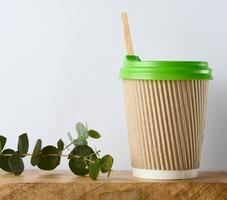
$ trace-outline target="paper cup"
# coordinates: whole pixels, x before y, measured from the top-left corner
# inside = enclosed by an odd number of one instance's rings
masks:
[[[200,162],[201,148],[203,139],[204,131],[206,107],[208,86],[208,80],[200,76],[200,79],[190,80],[171,80],[176,78],[170,76],[170,80],[144,80],[140,77],[140,79],[127,79],[123,78],[123,83],[125,102],[129,142],[133,175],[140,178],[161,179],[188,179],[197,177]],[[168,72],[171,73],[170,68]],[[198,71],[198,66],[196,66]]]

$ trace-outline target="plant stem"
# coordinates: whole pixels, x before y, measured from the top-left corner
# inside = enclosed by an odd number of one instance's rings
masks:
[[[67,157],[70,155],[64,154],[58,153],[60,154],[46,154],[41,156],[58,156]],[[93,153],[88,156],[87,156],[84,158],[85,160],[90,162],[93,163],[94,163],[94,161],[90,159],[86,158],[89,157],[93,155],[98,154],[96,153],[101,151],[100,150],[98,151]],[[0,154],[2,156],[7,156],[9,157],[15,155],[13,154]],[[30,153],[26,153],[28,154],[24,154],[21,156],[32,156],[32,154]],[[72,155],[71,157],[79,158],[82,156],[77,155]],[[69,146],[73,143],[70,144],[66,146]]]
[[[58,156],[67,157],[70,155],[64,154],[46,154],[41,156]],[[4,157],[8,156],[9,157],[14,155],[12,154],[1,154],[1,156],[6,156]],[[69,158],[76,157],[74,158],[79,158],[82,156],[77,155],[73,155]],[[33,155],[29,153],[27,154],[23,154],[23,156],[31,156]]]
[[[84,160],[85,162],[88,161],[92,163],[94,163],[96,162],[92,160],[85,157]]]
[[[67,148],[73,144],[73,140],[72,142],[65,146],[63,150],[61,151],[62,153],[65,149],[69,149]]]
[[[46,154],[42,156],[57,156],[68,157],[68,155],[64,154]],[[1,156],[8,156],[9,157],[15,155],[13,154],[1,154]],[[29,153],[28,154],[24,154],[21,156],[31,156],[33,155]]]

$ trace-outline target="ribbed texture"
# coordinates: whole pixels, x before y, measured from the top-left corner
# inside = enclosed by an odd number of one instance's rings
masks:
[[[135,168],[165,170],[180,170],[195,169],[199,167],[202,141],[204,129],[207,91],[208,87],[208,81],[204,80],[174,81],[128,80],[123,80],[124,89],[126,110],[130,148],[131,154],[132,166]]]

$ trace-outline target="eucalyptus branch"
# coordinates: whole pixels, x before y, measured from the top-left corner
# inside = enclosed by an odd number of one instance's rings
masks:
[[[69,167],[72,172],[77,175],[82,176],[89,174],[90,178],[94,180],[97,178],[100,172],[104,173],[108,173],[108,177],[112,170],[113,160],[112,156],[108,155],[102,156],[104,157],[99,157],[99,152],[101,151],[94,150],[89,146],[87,140],[89,137],[97,139],[101,137],[101,136],[97,131],[93,130],[88,130],[87,123],[85,126],[81,123],[76,123],[76,131],[78,134],[78,138],[73,138],[69,132],[71,142],[67,145],[60,139],[57,143],[57,147],[55,146],[49,145],[42,148],[42,140],[38,139],[36,143],[32,153],[28,153],[29,146],[29,142],[27,134],[25,133],[19,136],[17,148],[16,150],[10,149],[4,149],[7,139],[6,137],[0,135],[0,168],[5,171],[14,173],[16,175],[20,175],[24,170],[24,165],[23,158],[27,156],[31,156],[31,164],[43,170],[52,170],[56,168],[60,163],[61,157],[67,157],[69,160]],[[74,145],[73,150],[68,154],[64,154],[62,153],[72,145]]]

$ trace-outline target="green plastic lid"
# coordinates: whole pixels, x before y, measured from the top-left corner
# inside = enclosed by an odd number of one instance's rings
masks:
[[[127,55],[124,60],[124,64],[120,71],[120,78],[126,80],[136,79],[141,80],[209,80],[213,79],[212,75],[212,71],[209,67],[207,62],[199,61],[141,61],[138,56],[131,55]]]

